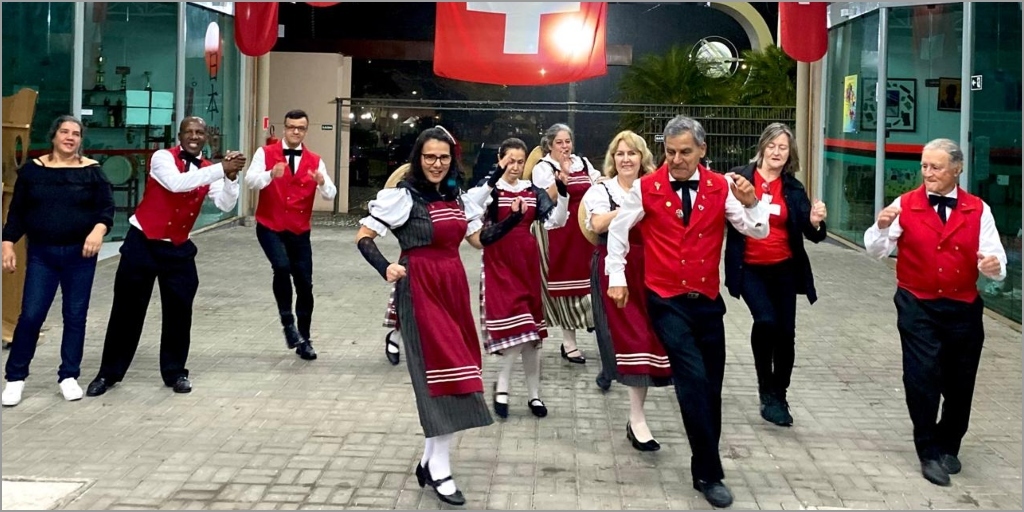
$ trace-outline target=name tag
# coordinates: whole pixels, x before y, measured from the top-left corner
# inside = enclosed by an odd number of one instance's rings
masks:
[[[771,215],[781,216],[781,205],[772,203],[773,197],[771,194],[766,193],[762,195],[761,200],[762,201],[769,205],[768,208]]]

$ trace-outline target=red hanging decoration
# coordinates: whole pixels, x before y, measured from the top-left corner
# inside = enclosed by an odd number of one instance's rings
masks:
[[[819,2],[781,2],[779,6],[780,34],[779,33],[780,46],[787,55],[800,62],[813,62],[823,58],[828,48],[827,17],[827,3]]]
[[[304,2],[312,6],[317,7],[329,7],[340,3],[342,2]]]
[[[258,57],[270,52],[277,40],[278,24],[278,2],[235,2],[235,40],[240,52],[247,56]]]

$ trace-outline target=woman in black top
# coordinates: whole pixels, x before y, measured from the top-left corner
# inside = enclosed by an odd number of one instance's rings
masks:
[[[21,314],[14,332],[11,351],[5,370],[6,386],[2,395],[2,406],[13,406],[19,403],[37,343],[40,330],[60,286],[62,291],[64,324],[58,380],[62,394],[68,400],[78,400],[84,394],[77,382],[83,353],[86,319],[99,249],[113,221],[114,205],[111,186],[97,162],[80,156],[84,127],[76,118],[67,115],[56,118],[49,132],[52,148],[51,153],[28,162],[19,170],[7,219],[2,235],[2,265],[5,272],[14,272],[17,264],[13,245],[23,236],[28,237],[27,262]]]

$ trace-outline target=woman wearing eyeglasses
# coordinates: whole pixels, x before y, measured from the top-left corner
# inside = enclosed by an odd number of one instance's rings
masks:
[[[469,301],[469,286],[459,252],[462,240],[467,238],[474,247],[480,247],[482,206],[484,198],[460,193],[461,172],[453,156],[454,139],[442,127],[424,130],[417,139],[411,155],[409,174],[393,189],[383,189],[369,205],[369,215],[361,220],[356,240],[360,252],[384,279],[395,284],[395,307],[420,419],[426,440],[424,452],[415,472],[420,486],[431,484],[440,500],[453,505],[464,505],[465,498],[452,479],[449,452],[455,432],[488,425],[493,422],[483,397],[480,345]],[[373,240],[392,231],[403,250],[398,262],[392,263],[381,254]]]
[[[770,210],[768,237],[760,240],[744,236],[729,225],[725,254],[725,284],[732,296],[744,299],[753,317],[751,340],[759,391],[761,416],[767,421],[780,426],[790,426],[793,422],[787,398],[795,357],[795,330],[796,298],[798,294],[804,294],[812,305],[817,299],[810,263],[803,244],[804,237],[816,244],[826,238],[826,206],[821,200],[811,203],[803,185],[795,177],[799,164],[793,133],[786,124],[774,123],[763,130],[756,155],[748,165],[731,169],[754,185],[756,195]]]

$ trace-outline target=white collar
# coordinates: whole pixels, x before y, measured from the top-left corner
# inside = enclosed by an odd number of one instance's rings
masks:
[[[944,195],[927,192],[927,195],[932,196],[936,196],[947,197],[956,199],[958,194],[957,195],[957,191],[958,187],[954,187],[950,193]]]
[[[687,181],[698,181],[699,183],[700,177],[700,171],[698,167]],[[680,180],[676,180],[669,171],[668,178],[669,176],[669,182],[674,182]]]
[[[282,149],[285,150],[292,149],[288,147],[283,139],[282,138],[281,143]],[[302,143],[301,143],[295,148],[293,149],[301,151],[304,149]]]
[[[529,180],[519,179],[517,181],[514,185],[509,183],[503,179],[499,179],[496,186],[497,189],[509,192],[519,192],[530,187],[532,184]]]

